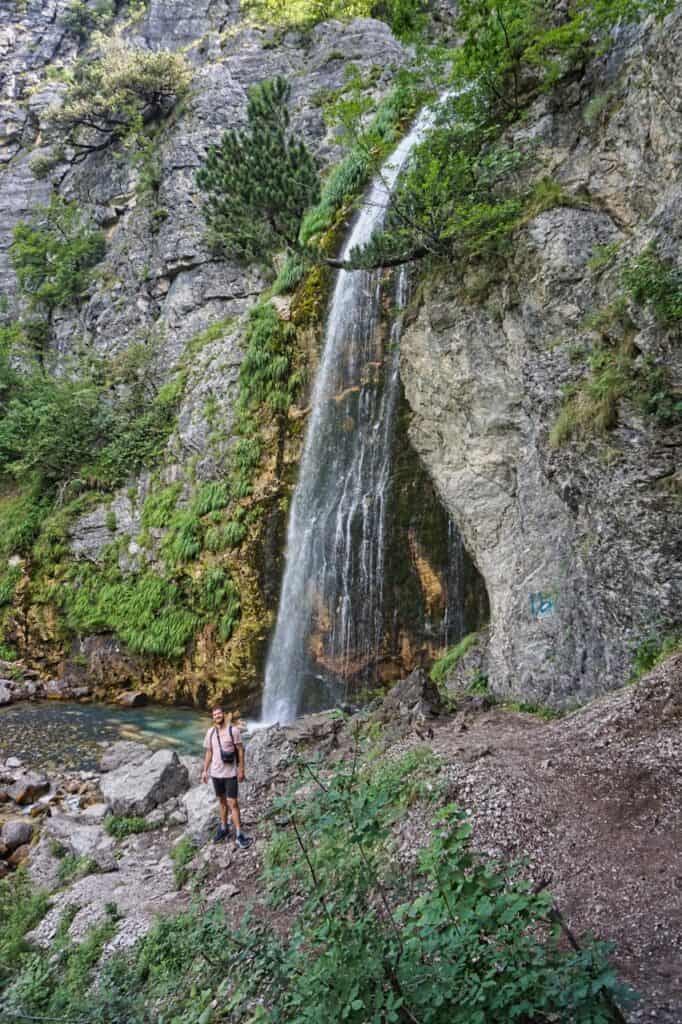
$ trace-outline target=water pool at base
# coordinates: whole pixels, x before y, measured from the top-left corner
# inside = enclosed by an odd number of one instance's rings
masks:
[[[210,714],[193,709],[152,705],[130,709],[99,703],[85,704],[62,701],[44,701],[35,703],[23,702],[0,709],[0,760],[17,755],[26,765],[34,765],[44,770],[73,769],[94,770],[101,753],[101,743],[110,743],[123,739],[143,742],[153,748],[172,747],[182,754],[201,754],[204,732],[210,725]]]

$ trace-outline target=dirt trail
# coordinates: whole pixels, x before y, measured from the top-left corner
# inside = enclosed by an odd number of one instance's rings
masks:
[[[452,799],[473,810],[475,845],[484,852],[506,859],[527,856],[534,879],[551,878],[551,890],[573,931],[615,941],[618,970],[644,998],[630,1020],[674,1024],[682,1023],[682,658],[681,654],[656,670],[642,683],[595,702],[568,717],[546,725],[532,716],[496,710],[474,716],[464,713],[434,726],[433,748],[448,764]]]
[[[551,879],[550,889],[569,926],[579,937],[589,932],[616,944],[615,962],[620,975],[643,996],[639,1005],[628,1013],[628,1021],[682,1024],[682,658],[679,654],[639,683],[599,700],[565,718],[547,724],[534,716],[494,708],[488,711],[470,709],[429,722],[432,731],[427,740],[445,764],[448,798],[473,812],[475,846],[488,855],[506,860],[526,857],[533,880]],[[268,917],[258,879],[263,841],[260,837],[248,855],[232,858],[229,877],[240,885],[240,906],[251,897],[261,904],[260,911]],[[415,846],[429,841],[431,824],[420,805],[402,827],[397,856],[413,859]],[[387,749],[385,757],[400,756],[407,748],[424,742],[424,729],[410,730]],[[246,818],[257,837],[265,831],[259,820],[267,801],[262,797],[246,801]]]

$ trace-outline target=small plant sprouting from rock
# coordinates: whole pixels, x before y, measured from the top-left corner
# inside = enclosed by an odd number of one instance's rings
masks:
[[[185,836],[172,848],[171,857],[173,863],[174,877],[176,888],[181,889],[189,879],[190,875],[188,866],[195,856],[197,851],[195,845],[189,837]]]
[[[135,816],[130,817],[110,815],[104,819],[104,828],[108,835],[120,840],[132,835],[140,834],[150,830],[150,826],[143,817]]]
[[[480,639],[479,634],[474,632],[467,635],[458,643],[452,647],[441,657],[433,664],[430,674],[432,680],[437,684],[442,684],[446,681],[447,677],[464,655],[478,643]]]

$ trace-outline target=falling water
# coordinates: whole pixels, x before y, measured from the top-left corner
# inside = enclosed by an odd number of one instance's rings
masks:
[[[318,692],[320,704],[330,705],[342,692],[344,678],[365,672],[374,665],[383,634],[382,606],[384,573],[386,505],[390,475],[390,453],[399,388],[398,345],[407,290],[407,275],[404,269],[398,274],[395,299],[397,312],[387,345],[380,324],[381,274],[376,271],[339,271],[329,312],[322,359],[314,389],[310,418],[289,520],[286,563],[275,630],[267,663],[262,714],[263,722],[294,720],[306,690]],[[342,258],[347,260],[353,248],[365,245],[384,219],[390,193],[410,153],[434,121],[433,111],[425,111],[391,156],[372,185],[343,250]]]

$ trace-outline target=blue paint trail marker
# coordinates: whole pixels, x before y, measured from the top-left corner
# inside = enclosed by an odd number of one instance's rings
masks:
[[[533,618],[540,619],[548,617],[555,613],[555,605],[554,598],[550,595],[545,595],[541,592],[530,594],[530,600],[531,614]]]

